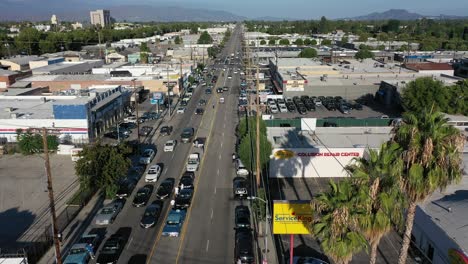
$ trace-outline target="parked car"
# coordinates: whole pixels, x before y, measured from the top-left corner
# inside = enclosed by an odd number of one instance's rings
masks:
[[[248,190],[247,181],[245,178],[241,177],[235,177],[233,180],[233,193],[235,198],[246,198],[248,195]]]
[[[140,130],[140,135],[142,136],[146,136],[150,134],[153,129],[152,127],[148,126],[143,126]]]
[[[100,209],[96,215],[95,222],[96,225],[106,225],[110,224],[114,221],[121,210],[123,208],[124,202],[123,200],[114,200],[114,201]]]
[[[90,254],[88,250],[87,249],[88,245],[83,243],[77,243],[73,245],[72,245],[67,256],[63,262],[63,264],[87,264],[90,258]]]
[[[124,122],[119,124],[119,128],[127,130],[133,129],[137,127],[136,123],[130,122]]]
[[[137,117],[135,115],[131,115],[129,116],[128,116],[124,118],[124,122],[129,122],[136,123],[137,121]]]
[[[119,184],[119,188],[116,193],[117,198],[122,199],[128,197],[132,192],[137,183],[135,179],[130,179],[128,178],[124,180]]]
[[[127,238],[126,238],[122,235],[118,234],[114,234],[104,243],[103,248],[102,248],[96,261],[97,264],[113,264],[117,263],[126,243]]]
[[[156,152],[152,149],[145,149],[139,160],[139,163],[147,165],[151,163],[151,162],[154,158],[156,154]]]
[[[179,193],[175,199],[175,203],[174,208],[177,209],[187,209],[191,204],[192,199],[193,195],[193,189],[185,189],[185,188],[181,190],[180,189]]]
[[[166,142],[164,146],[164,152],[173,152],[177,144],[177,141],[175,140],[170,140],[166,141]]]
[[[140,207],[146,205],[153,191],[153,185],[149,184],[148,184],[138,190],[133,200],[133,206],[138,207]]]
[[[159,199],[164,199],[168,198],[171,194],[174,187],[175,181],[175,179],[173,178],[167,178],[162,182],[161,183],[156,192],[156,197]]]
[[[251,227],[250,220],[250,212],[248,206],[242,205],[237,205],[235,209],[235,227],[238,228],[249,228]]]
[[[158,179],[161,174],[162,170],[161,166],[157,165],[152,165],[149,169],[145,177],[145,182],[157,182]]]
[[[186,109],[185,107],[179,107],[178,109],[177,107],[176,113],[179,114],[184,114]]]
[[[194,178],[190,176],[182,176],[179,181],[179,188],[184,187],[184,189],[193,189],[194,187]]]
[[[344,114],[350,114],[350,109],[346,104],[342,103],[339,107],[340,112],[342,112]]]
[[[251,264],[255,263],[255,256],[253,246],[253,237],[251,229],[245,228],[237,228],[235,234],[235,242],[234,259],[234,263],[240,263]]]
[[[149,228],[154,226],[157,222],[163,208],[164,202],[161,200],[157,200],[153,202],[146,208],[144,213],[140,222],[140,226],[144,228]]]
[[[160,130],[160,134],[163,136],[168,136],[172,133],[173,127],[171,126],[162,126]]]
[[[185,219],[186,214],[186,210],[173,210],[175,209],[171,210],[167,218],[166,223],[164,227],[162,232],[162,236],[178,237]]]

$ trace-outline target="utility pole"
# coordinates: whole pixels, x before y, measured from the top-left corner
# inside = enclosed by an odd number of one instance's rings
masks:
[[[99,48],[99,53],[101,60],[103,56],[102,55],[101,39],[101,33],[98,28],[98,34]]]
[[[167,88],[168,100],[169,112],[169,116],[171,116],[171,106],[170,93],[169,76],[169,65],[168,63],[166,68],[167,78]]]
[[[45,168],[47,176],[47,186],[49,197],[49,204],[52,221],[53,234],[53,238],[55,247],[56,260],[57,264],[62,264],[62,259],[61,254],[60,243],[58,233],[57,221],[56,216],[54,197],[53,190],[51,170],[50,165],[48,145],[47,138],[47,130],[44,126],[42,130],[43,142],[43,149],[45,160]]]
[[[135,101],[136,105],[135,107],[136,111],[137,134],[138,146],[138,151],[140,148],[140,142],[141,144],[140,137],[140,130],[139,113],[139,94],[137,93],[136,86],[136,79],[132,79],[133,85],[134,90],[133,93],[135,97]]]
[[[259,90],[259,68],[258,63],[257,61],[256,70],[256,174],[257,188],[261,187],[260,186],[260,168],[261,170],[260,161],[260,111]]]

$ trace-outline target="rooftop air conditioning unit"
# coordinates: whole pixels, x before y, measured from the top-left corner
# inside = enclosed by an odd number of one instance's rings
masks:
[[[19,114],[17,113],[11,113],[10,115],[11,119],[17,119],[19,116]]]
[[[4,110],[6,112],[10,112],[10,113],[14,111],[14,108],[12,107],[5,107]]]

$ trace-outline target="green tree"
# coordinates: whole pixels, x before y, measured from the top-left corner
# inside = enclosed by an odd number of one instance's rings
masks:
[[[459,182],[461,178],[461,164],[460,151],[462,150],[465,139],[459,130],[448,124],[444,115],[431,109],[426,108],[419,112],[406,112],[403,116],[403,123],[395,129],[395,135],[393,140],[402,147],[404,155],[401,155],[404,166],[400,180],[401,191],[406,194],[408,201],[404,235],[399,257],[398,264],[405,264],[410,243],[415,213],[417,204],[423,201],[437,189],[443,190],[450,184]]]
[[[149,50],[147,43],[146,42],[142,42],[140,46],[140,52],[150,52],[150,48]]]
[[[244,136],[241,140],[238,151],[239,157],[243,164],[248,168],[255,168],[256,160],[255,150],[256,142],[256,135],[253,131]],[[264,168],[270,159],[270,155],[272,150],[272,146],[268,139],[266,135],[260,134],[260,160],[261,168]],[[253,157],[252,155],[253,152]]]
[[[40,53],[39,43],[42,38],[42,33],[37,30],[34,28],[27,27],[29,28],[26,28],[22,29],[18,36],[15,40],[15,45],[19,51],[24,52],[31,55]]]
[[[267,44],[266,40],[262,39],[260,42],[260,45],[266,45]]]
[[[180,36],[176,36],[176,37],[174,41],[175,44],[178,45],[182,44],[183,42],[182,38]]]
[[[42,153],[44,148],[42,135],[37,133],[33,133],[29,130],[18,129],[16,132],[17,134],[17,140],[20,151],[23,155],[30,155],[36,153]],[[50,151],[57,151],[59,143],[57,136],[53,135],[47,135],[47,146]]]
[[[199,44],[211,44],[213,41],[212,37],[210,35],[207,31],[203,31],[200,36],[197,42]]]
[[[190,34],[198,34],[198,26],[197,24],[193,24],[192,26],[191,24],[190,30]]]
[[[312,45],[312,43],[311,39],[308,38],[304,40],[303,43],[304,45],[308,46]]]
[[[321,42],[321,45],[328,46],[332,44],[332,41],[327,39],[323,39]]]
[[[318,44],[317,41],[318,40],[313,39],[312,38],[311,43],[310,45],[315,46]]]
[[[304,40],[300,38],[298,38],[297,40],[296,38],[295,45],[301,46],[304,45]]]
[[[276,45],[276,40],[274,39],[269,39],[268,44],[271,45]]]
[[[252,129],[252,131],[256,131],[256,117],[250,117],[248,118],[246,117],[241,119],[237,128],[237,135],[239,138],[243,138],[248,133],[248,129]],[[261,119],[260,126],[260,132],[262,135],[266,135],[266,131],[267,131],[266,127],[266,123],[262,120]]]
[[[80,189],[85,191],[101,189],[107,198],[113,198],[117,189],[117,182],[121,179],[126,176],[131,162],[128,156],[131,152],[129,147],[125,145],[114,146],[104,145],[106,146],[96,145],[86,146],[80,153],[80,158],[75,165],[76,174],[79,176],[80,185]]]
[[[140,52],[140,63],[145,64],[147,64],[149,59],[149,54],[146,52]]]
[[[353,255],[359,252],[363,249],[367,249],[367,245],[365,237],[359,231],[359,224],[358,220],[365,212],[358,203],[358,199],[359,187],[355,186],[348,179],[337,183],[330,181],[330,188],[327,192],[319,194],[311,203],[312,209],[316,219],[312,224],[313,235],[320,241],[321,247],[327,255],[337,264],[348,264],[352,259]]]
[[[317,50],[313,48],[307,48],[303,49],[299,54],[298,57],[303,58],[313,58],[317,57]]]
[[[358,220],[359,228],[368,241],[371,247],[370,258],[370,264],[376,264],[377,250],[381,238],[391,231],[394,224],[400,225],[403,221],[403,210],[406,204],[404,197],[399,188],[398,179],[403,168],[402,160],[400,159],[401,149],[399,145],[395,143],[385,143],[381,146],[380,151],[369,149],[369,153],[368,158],[359,158],[355,160],[356,162],[346,168],[351,172],[353,183],[359,186],[358,204],[365,209],[366,213],[359,215]]]
[[[344,36],[343,38],[342,36],[341,43],[345,44],[349,42],[349,41],[348,37]]]
[[[290,43],[288,39],[280,39],[279,44],[280,45],[284,45],[285,46],[290,45]]]
[[[435,110],[439,111],[443,111],[447,109],[450,101],[448,91],[441,81],[434,80],[430,77],[425,77],[421,78],[417,78],[416,80],[409,82],[403,90],[401,97],[402,103],[403,108],[407,111],[417,112],[421,111],[429,106],[433,106]]]
[[[256,199],[254,201],[253,199],[252,209],[256,216],[258,220],[263,221],[266,219],[266,211],[265,204],[262,200]],[[266,193],[264,188],[259,188],[257,191],[257,197],[266,201],[267,200]]]
[[[330,22],[325,18],[327,17],[322,16],[319,23],[318,29],[320,33],[324,34],[329,32],[330,30]]]
[[[374,58],[374,53],[371,51],[367,49],[363,49],[359,50],[355,55],[356,60],[357,59],[361,59]]]

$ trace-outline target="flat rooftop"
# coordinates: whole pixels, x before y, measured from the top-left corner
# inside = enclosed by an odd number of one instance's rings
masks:
[[[305,67],[303,68],[312,67],[323,66],[323,65],[320,61],[308,58],[277,58],[277,64],[278,68],[288,68]],[[275,63],[276,60],[271,60]]]
[[[45,96],[0,96],[0,109],[3,111],[0,111],[0,119],[12,119],[10,114],[15,113],[19,116],[15,119],[53,119],[53,105],[78,105],[85,104],[89,101],[89,97],[67,96],[61,96],[45,97],[49,99],[45,102],[41,99]],[[3,110],[4,109],[9,107],[13,108],[13,111],[9,112]]]
[[[344,148],[364,147],[375,148],[379,148],[381,144],[390,139],[390,127],[374,127],[370,128],[360,127],[317,127],[315,135],[311,132],[305,131],[301,131],[295,128],[287,127],[267,127],[267,135],[268,139],[272,144],[272,148],[316,148],[321,147]]]

